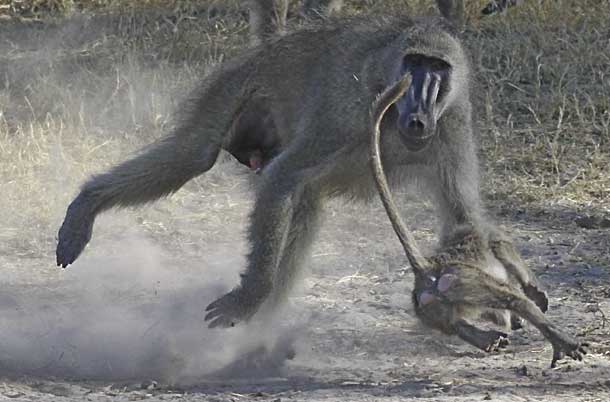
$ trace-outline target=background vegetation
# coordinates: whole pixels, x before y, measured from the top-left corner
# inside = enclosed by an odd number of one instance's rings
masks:
[[[64,205],[75,192],[75,186],[92,172],[98,171],[167,131],[180,99],[211,67],[238,52],[247,44],[247,15],[237,0],[219,1],[20,0],[0,3],[0,202],[7,231],[4,235],[27,251],[37,247],[52,248],[59,216],[57,205]],[[472,52],[485,191],[489,205],[501,212],[516,213],[521,210],[566,214],[575,219],[588,214],[603,225],[610,211],[610,1],[581,0],[529,1],[502,15],[480,18],[478,13],[486,1],[468,1],[468,26],[463,38]],[[347,14],[406,11],[416,14],[436,13],[433,2],[418,0],[351,1],[346,10]],[[9,231],[18,229],[26,222],[40,229],[29,240],[15,240]],[[301,24],[294,2],[292,25]],[[37,210],[35,217],[24,205],[30,205]]]

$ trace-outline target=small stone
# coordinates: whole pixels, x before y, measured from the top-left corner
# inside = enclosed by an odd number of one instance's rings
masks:
[[[158,385],[157,381],[153,380],[146,380],[141,383],[141,389],[148,390],[152,390],[157,388],[158,386]]]

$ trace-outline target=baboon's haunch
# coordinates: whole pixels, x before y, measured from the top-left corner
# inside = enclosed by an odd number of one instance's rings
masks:
[[[136,156],[89,180],[69,207],[59,233],[57,264],[66,268],[80,255],[91,237],[94,220],[98,214],[113,207],[143,204],[175,192],[191,179],[209,170],[215,163],[221,149],[227,150],[242,163],[259,172],[255,204],[251,214],[248,237],[250,249],[240,285],[207,307],[210,327],[229,326],[250,318],[268,300],[273,307],[288,292],[315,235],[323,202],[331,196],[345,195],[352,198],[369,199],[375,194],[375,184],[369,166],[369,107],[377,94],[408,71],[414,79],[407,92],[386,114],[382,122],[384,163],[392,182],[397,184],[411,175],[427,187],[437,205],[442,224],[441,237],[446,240],[457,225],[470,225],[477,231],[482,220],[478,183],[478,166],[472,131],[467,59],[459,42],[441,19],[416,19],[394,16],[350,20],[294,33],[271,41],[223,64],[194,91],[177,128]]]
[[[456,335],[475,346],[487,351],[506,346],[508,342],[506,334],[500,331],[479,329],[465,320],[470,316],[481,314],[493,322],[505,326],[509,323],[501,310],[508,310],[527,320],[539,329],[553,347],[552,367],[566,355],[581,361],[588,345],[578,341],[547,320],[544,314],[548,307],[548,301],[544,292],[540,290],[534,275],[522,260],[510,240],[496,229],[476,230],[469,225],[457,226],[441,248],[433,257],[425,258],[420,252],[411,233],[401,219],[391,195],[382,165],[379,144],[382,119],[387,109],[394,103],[404,102],[404,95],[414,88],[411,78],[417,83],[417,74],[412,70],[385,91],[375,102],[372,109],[373,133],[371,148],[372,166],[378,189],[389,217],[414,271],[415,281],[413,292],[413,301],[417,315],[427,325],[450,335]]]

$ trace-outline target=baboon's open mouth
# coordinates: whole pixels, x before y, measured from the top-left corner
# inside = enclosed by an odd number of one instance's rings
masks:
[[[430,142],[432,136],[422,137],[406,136],[402,135],[401,139],[408,150],[413,152],[417,152],[422,150],[426,148]]]
[[[248,164],[251,170],[255,172],[257,174],[261,173],[262,169],[264,168],[268,161],[264,160],[263,154],[262,151],[258,150],[253,150],[255,151],[252,151],[249,157]]]

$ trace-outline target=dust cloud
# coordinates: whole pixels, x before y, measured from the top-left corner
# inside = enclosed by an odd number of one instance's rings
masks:
[[[105,239],[102,225],[96,225],[95,244],[66,271],[38,272],[36,267],[53,265],[54,238],[70,198],[86,176],[105,169],[103,165],[127,158],[130,151],[168,132],[175,105],[214,60],[174,63],[164,58],[151,63],[144,50],[131,49],[132,32],[121,32],[121,17],[104,16],[90,17],[77,15],[59,24],[50,23],[36,29],[20,24],[0,26],[0,54],[0,75],[7,77],[0,85],[0,134],[3,141],[0,174],[7,177],[0,199],[4,241],[0,245],[0,266],[3,283],[0,287],[0,372],[81,379],[152,379],[175,383],[193,382],[202,377],[274,375],[293,354],[292,342],[297,326],[283,314],[254,318],[253,323],[225,330],[209,330],[203,320],[205,306],[237,283],[244,260],[226,240],[222,246],[206,243],[205,260],[177,260],[180,250],[172,250],[172,258],[137,229]],[[164,31],[156,32],[150,44],[181,42]],[[193,244],[200,244],[201,233],[213,229],[207,226],[194,235]],[[203,35],[193,35],[202,54],[208,51],[200,43]],[[210,219],[217,229],[223,225],[220,217]],[[137,25],[130,30],[145,29]]]
[[[271,317],[256,317],[251,324],[228,329],[208,330],[203,320],[205,306],[236,283],[236,272],[226,270],[226,266],[241,266],[229,258],[215,258],[201,267],[191,267],[194,274],[176,273],[177,267],[158,247],[135,233],[129,233],[122,241],[111,257],[91,256],[65,270],[65,279],[57,288],[3,290],[0,299],[0,368],[8,372],[81,379],[125,380],[150,378],[173,384],[183,384],[209,377],[213,378],[274,376],[294,354],[293,342],[297,327],[282,314]],[[223,255],[231,255],[228,249]]]

